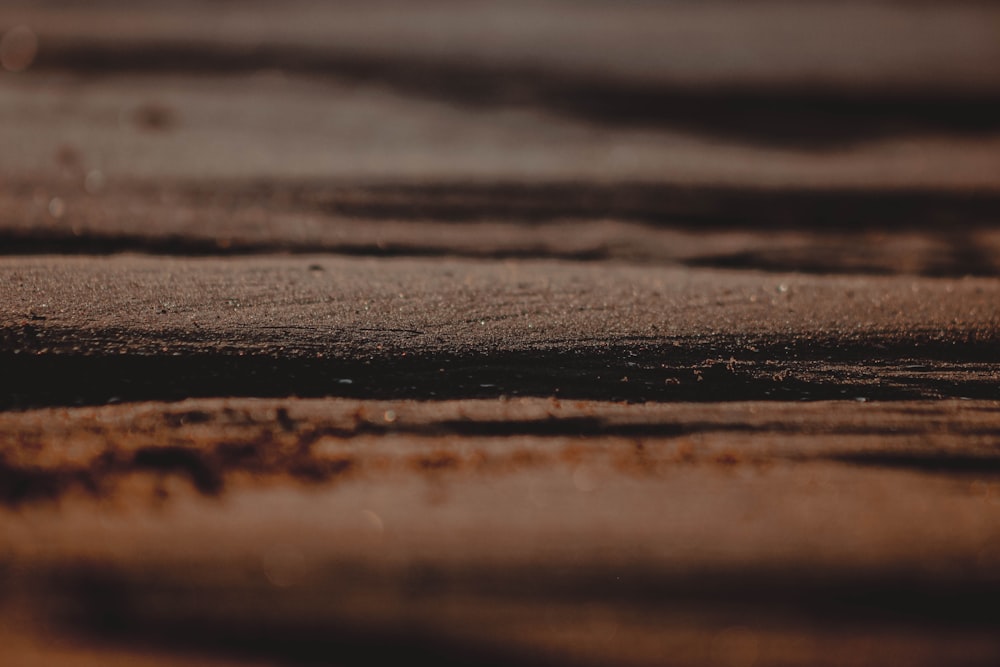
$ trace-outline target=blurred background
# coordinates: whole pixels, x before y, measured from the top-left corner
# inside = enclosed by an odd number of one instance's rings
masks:
[[[2,49],[3,79],[3,171],[8,173],[47,172],[63,144],[73,144],[84,164],[104,169],[108,178],[325,178],[379,180],[635,180],[692,184],[723,183],[758,186],[995,186],[1000,97],[1000,8],[990,2],[763,0],[744,2],[545,0],[503,2],[467,1],[273,2],[21,2],[5,0],[0,17],[5,32]]]
[[[1000,4],[980,1],[938,3],[919,0],[606,1],[602,0],[287,2],[178,1],[6,2],[0,8],[0,178],[4,244],[12,251],[151,248],[209,252],[227,248],[527,256],[601,257],[789,270],[993,274],[998,270],[997,188],[1000,183]]]

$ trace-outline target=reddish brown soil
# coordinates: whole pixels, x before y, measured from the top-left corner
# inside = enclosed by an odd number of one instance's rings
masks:
[[[1000,226],[1000,15],[992,3],[848,2],[663,3],[457,2],[125,3],[109,0],[81,5],[10,1],[0,16],[0,386],[0,665],[371,665],[417,661],[440,665],[994,665],[1000,663]]]

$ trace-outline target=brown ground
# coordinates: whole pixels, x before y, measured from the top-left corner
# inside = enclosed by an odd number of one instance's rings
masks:
[[[708,2],[704,3],[530,2],[153,3],[104,1],[79,5],[11,1],[0,13],[0,300],[0,665],[260,665],[436,663],[442,665],[994,665],[1000,663],[1000,226],[1000,13],[993,2]]]

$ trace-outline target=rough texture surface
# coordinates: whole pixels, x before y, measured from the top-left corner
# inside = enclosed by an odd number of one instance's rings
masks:
[[[84,4],[8,1],[0,12],[0,665],[379,665],[383,664],[779,666],[786,665],[995,665],[1000,663],[1000,42],[1000,12],[994,2],[804,2],[422,1],[236,3],[103,0]]]
[[[147,404],[10,413],[2,417],[5,588],[21,625],[37,618],[74,630],[73,640],[195,655],[249,656],[283,662],[390,660],[415,649],[449,665],[466,661],[591,664],[701,664],[752,656],[762,664],[989,663],[996,654],[994,598],[1000,529],[996,402],[633,404],[526,399],[418,403],[344,400],[200,400],[167,405]]]
[[[812,277],[799,275],[546,261],[475,262],[470,260],[302,258],[172,259],[118,256],[109,258],[0,258],[5,313],[0,321],[4,360],[11,371],[2,382],[7,406],[207,395],[334,395],[428,399],[512,395],[648,400],[981,398],[997,398],[997,327],[1000,284],[991,279]]]

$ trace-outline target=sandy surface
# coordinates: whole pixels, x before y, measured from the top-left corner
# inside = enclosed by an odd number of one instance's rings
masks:
[[[561,2],[177,2],[11,3],[0,12],[0,665],[372,665],[417,661],[440,665],[995,665],[1000,663],[1000,449],[1000,13],[991,2]]]
[[[423,650],[447,663],[465,660],[643,664],[712,662],[718,651],[752,654],[763,663],[870,664],[884,658],[917,664],[989,662],[996,654],[995,615],[987,610],[998,585],[994,564],[1000,540],[995,454],[997,401],[887,404],[767,403],[631,405],[534,399],[432,403],[325,400],[214,400],[20,413],[3,416],[4,487],[21,492],[4,496],[6,581],[23,624],[40,616],[50,630],[73,627],[76,642],[101,640],[165,650],[301,661],[388,659],[398,651]],[[257,638],[245,640],[245,622]]]
[[[0,323],[9,373],[4,381],[5,403],[12,406],[150,398],[223,395],[276,396],[288,394],[415,398],[522,395],[641,400],[679,400],[996,397],[998,283],[987,278],[837,277],[551,261],[482,262],[470,260],[339,258],[330,257],[156,258],[129,256],[54,259],[44,257],[0,259],[5,312]]]

